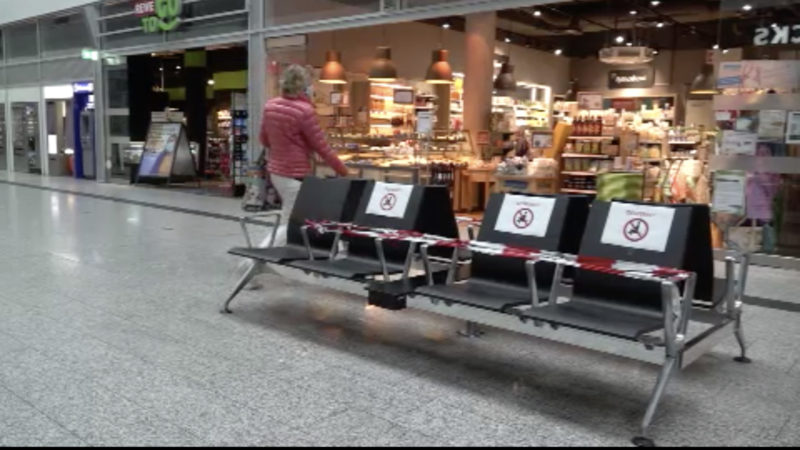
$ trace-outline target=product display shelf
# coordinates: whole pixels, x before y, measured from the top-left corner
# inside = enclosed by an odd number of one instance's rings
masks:
[[[597,194],[597,190],[580,189],[562,188],[561,191],[563,193],[583,194],[587,194],[592,195]]]
[[[600,154],[576,153],[565,153],[561,155],[564,158],[580,158],[603,159],[609,159],[614,158],[610,155]]]

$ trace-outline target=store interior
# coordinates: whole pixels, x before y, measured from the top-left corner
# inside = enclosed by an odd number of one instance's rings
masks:
[[[154,113],[175,112],[184,124],[196,167],[197,179],[169,183],[172,188],[189,190],[205,194],[230,196],[241,195],[244,183],[244,149],[248,140],[247,119],[247,49],[245,45],[225,45],[205,48],[147,54],[128,57],[128,91],[130,106],[130,126],[131,142],[146,142]],[[127,149],[139,155],[126,154],[126,160],[139,161],[142,150],[140,146]],[[130,182],[137,182],[137,164],[129,164]]]
[[[293,62],[314,70],[314,104],[330,141],[355,176],[391,182],[407,182],[448,185],[456,211],[479,216],[491,191],[586,194],[602,200],[623,199],[662,203],[712,203],[713,187],[712,157],[726,153],[721,143],[726,129],[739,133],[758,124],[724,121],[714,105],[720,97],[795,93],[799,80],[723,88],[717,86],[718,68],[727,62],[759,60],[798,62],[796,45],[753,46],[752,30],[764,24],[777,26],[798,13],[793,8],[777,6],[756,11],[737,5],[708,4],[687,1],[609,2],[586,1],[557,4],[479,14],[316,33],[297,38],[268,40],[268,69],[273,76]],[[800,248],[793,234],[797,225],[786,220],[786,211],[798,180],[791,175],[776,175],[770,180],[747,180],[748,190],[765,187],[770,193],[760,213],[746,216],[735,227],[742,230],[742,245],[752,245],[752,233],[759,233],[759,250],[794,255]],[[783,123],[762,121],[758,138],[757,154],[795,155],[796,149],[784,141],[786,110]],[[715,226],[715,246],[722,246],[727,237]],[[270,96],[277,95],[277,75],[268,86]],[[332,175],[320,162],[315,169],[320,176]]]

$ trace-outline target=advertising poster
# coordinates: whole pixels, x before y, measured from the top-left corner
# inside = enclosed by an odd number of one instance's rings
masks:
[[[732,130],[723,130],[722,135],[721,154],[726,155],[754,155],[756,152],[758,137],[756,133]]]
[[[714,189],[712,201],[712,212],[732,214],[739,216],[744,215],[745,209],[746,173],[743,171],[718,171],[714,173]]]
[[[717,88],[722,89],[737,88],[741,87],[742,81],[742,61],[737,61],[735,62],[722,62],[719,64],[717,81]]]
[[[169,177],[171,170],[175,151],[180,138],[181,128],[181,123],[170,123],[152,122],[149,129],[139,168],[139,176],[152,177],[156,176],[161,177]]]
[[[800,111],[789,111],[786,121],[787,121],[786,140],[785,140],[787,144],[796,144],[800,143]]]
[[[783,110],[759,110],[758,131],[759,138],[770,139],[784,139],[787,113]]]

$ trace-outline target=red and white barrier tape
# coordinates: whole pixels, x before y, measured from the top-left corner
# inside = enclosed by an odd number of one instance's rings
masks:
[[[543,261],[581,269],[632,278],[654,281],[681,281],[689,278],[692,273],[684,270],[596,257],[567,255],[555,252],[517,246],[479,241],[468,241],[421,233],[416,231],[366,227],[349,223],[339,223],[327,221],[305,221],[309,228],[318,233],[329,233],[340,232],[343,236],[360,237],[421,244],[433,247],[442,247],[468,249],[472,252],[496,256]]]

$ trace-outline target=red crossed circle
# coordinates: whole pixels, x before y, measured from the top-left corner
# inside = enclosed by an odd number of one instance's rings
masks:
[[[515,214],[513,218],[513,224],[516,228],[520,229],[524,229],[529,227],[533,222],[534,218],[534,214],[532,210],[528,208],[520,208]]]
[[[393,193],[388,193],[382,198],[380,202],[380,206],[384,211],[388,211],[393,209],[397,202],[397,198]]]
[[[630,220],[624,225],[623,229],[623,233],[626,239],[632,242],[637,242],[642,240],[648,235],[649,231],[649,226],[648,222],[640,218],[635,218]]]

